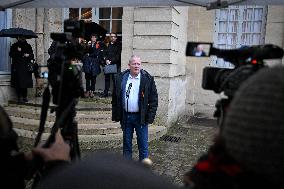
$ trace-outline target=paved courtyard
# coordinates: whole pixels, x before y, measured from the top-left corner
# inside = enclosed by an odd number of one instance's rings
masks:
[[[149,143],[149,153],[150,157],[153,161],[153,165],[152,169],[156,174],[162,175],[166,177],[178,185],[182,185],[183,174],[190,169],[199,156],[207,150],[218,130],[216,124],[216,120],[200,119],[195,118],[186,123],[178,123],[170,129],[166,135],[158,140]],[[133,158],[137,160],[138,156],[137,146],[134,146],[133,150],[134,150]],[[121,153],[122,149],[110,149],[117,152]]]
[[[212,144],[212,140],[218,131],[215,120],[193,118],[189,122],[185,123],[178,123],[174,126],[169,129],[167,134],[160,138],[160,140],[153,141],[149,143],[149,155],[153,162],[152,170],[156,173],[160,175],[164,176],[176,184],[182,186],[182,181],[183,175],[186,171],[190,170],[191,166],[196,162],[197,158],[207,150],[210,144]],[[113,152],[122,153],[122,148],[117,148],[115,149],[107,149],[96,151],[109,151]],[[137,146],[134,146],[133,150],[134,150],[133,158],[136,160],[138,159],[138,153]],[[86,151],[82,151],[83,156],[89,153]],[[29,188],[30,182],[27,188]]]

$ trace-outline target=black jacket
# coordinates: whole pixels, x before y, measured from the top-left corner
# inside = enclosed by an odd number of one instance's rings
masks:
[[[158,96],[156,87],[154,79],[149,73],[144,70],[140,70],[141,76],[139,92],[139,113],[141,114],[141,118],[140,123],[143,124],[147,123],[149,124],[153,123],[156,113],[158,105]],[[126,82],[130,73],[130,69],[120,73],[115,76],[115,80],[112,99],[112,120],[115,121],[120,121],[122,126],[124,125],[125,117],[125,112],[123,108],[123,101],[124,95],[122,94],[123,88],[124,87],[126,86]]]
[[[29,44],[25,41],[18,41],[11,46],[9,55],[12,59],[11,72],[11,86],[17,88],[31,88],[33,87],[32,74],[33,73],[28,70],[28,63],[34,60],[34,56],[32,48],[30,44]],[[29,57],[24,57],[25,53],[29,54]],[[21,49],[21,51],[16,50],[19,46]]]
[[[118,67],[121,67],[121,53],[122,47],[120,42],[116,42],[112,44],[110,42],[109,44],[106,48],[105,53],[105,60],[110,60],[111,62],[111,64],[117,64]]]
[[[85,55],[83,58],[83,72],[90,74],[93,76],[96,76],[100,74],[101,73],[101,69],[100,66],[103,62],[103,58],[104,48],[103,44],[99,42],[98,42],[92,47],[93,46],[88,47],[88,54],[90,55]]]

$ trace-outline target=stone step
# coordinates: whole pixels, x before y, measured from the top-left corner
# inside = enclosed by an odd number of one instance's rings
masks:
[[[96,111],[111,111],[111,103],[101,102],[97,102],[95,101],[91,102],[79,101],[79,102],[76,106],[76,110],[81,111],[95,110]],[[27,103],[19,103],[16,101],[10,100],[8,103],[9,106],[12,107],[27,107],[40,108],[41,106],[42,105],[40,100],[34,100],[36,101],[31,100]],[[52,108],[56,107],[54,104],[50,103],[49,107]]]
[[[121,147],[122,145],[122,139],[123,137],[121,129],[120,132],[121,133],[102,135],[90,135],[80,134],[78,135],[80,147],[82,150],[85,149],[99,149],[112,148]],[[149,134],[148,138],[149,142],[153,140],[157,140],[167,132],[167,128],[164,126],[149,125]],[[31,144],[33,144],[35,138],[38,132],[21,129],[15,128],[15,131],[18,133],[19,137],[23,137]],[[49,133],[43,133],[42,137],[42,141],[45,141],[49,135]],[[136,143],[136,134],[134,133],[133,145],[134,144]]]
[[[120,133],[121,131],[120,124],[117,122],[109,122],[105,123],[101,123],[87,124],[79,123],[78,126],[78,133],[81,135],[103,135]],[[10,116],[14,126],[14,128],[21,129],[34,132],[38,131],[39,125],[39,120],[30,119],[18,117]],[[47,121],[45,124],[45,130],[46,132],[50,132],[50,130],[55,122],[51,122]]]
[[[109,98],[101,100],[102,99],[94,99],[80,100],[76,108],[77,112],[76,119],[78,122],[78,134],[80,146],[81,149],[103,149],[123,146],[122,145],[122,131],[119,123],[113,122],[111,120],[111,99]],[[28,103],[23,104],[19,104],[16,102],[10,101],[8,106],[5,107],[14,125],[14,128],[22,140],[28,144],[33,144],[38,131],[41,108],[41,99],[39,98],[32,100]],[[167,132],[167,127],[162,126],[149,125],[149,141],[158,139]],[[43,134],[42,140],[46,140],[54,123],[54,113],[49,112],[45,126],[45,131]],[[136,133],[132,142],[136,143]],[[55,107],[51,102],[50,104],[51,108]]]
[[[93,123],[101,123],[110,122],[111,120],[111,111],[77,111],[76,120],[80,123],[88,124]],[[34,108],[20,107],[22,108],[16,107],[5,107],[5,109],[9,115],[10,116],[18,117],[23,118],[39,120],[40,118],[41,108],[37,107],[38,108]],[[47,119],[46,120],[50,122],[54,122],[55,120],[55,113],[50,113],[50,111],[48,111]]]

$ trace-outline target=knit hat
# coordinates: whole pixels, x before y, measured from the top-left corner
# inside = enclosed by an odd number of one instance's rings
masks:
[[[245,169],[263,177],[274,184],[284,183],[284,67],[276,67],[261,70],[246,81],[240,88],[230,106],[221,136],[225,139],[226,149],[231,156],[242,165]]]

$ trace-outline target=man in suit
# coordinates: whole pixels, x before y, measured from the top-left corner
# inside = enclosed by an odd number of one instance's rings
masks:
[[[114,64],[118,65],[117,66],[117,71],[120,72],[121,64],[121,53],[122,47],[120,42],[118,41],[117,40],[117,35],[114,33],[110,33],[110,42],[107,46],[105,52],[105,65]],[[105,74],[105,88],[102,97],[107,97],[110,86],[110,78],[112,75],[112,79],[114,83],[114,74]]]
[[[133,55],[129,61],[129,69],[125,70],[125,71],[118,74],[115,79],[112,100],[112,121],[120,121],[123,132],[123,154],[127,159],[132,159],[132,143],[134,128],[137,136],[137,141],[139,152],[139,160],[141,161],[146,158],[148,158],[148,124],[153,123],[158,105],[158,96],[156,87],[154,79],[149,73],[141,68],[141,60],[139,56]]]
[[[204,48],[202,44],[198,44],[195,49],[193,53],[193,56],[206,56],[206,53],[204,52]]]

